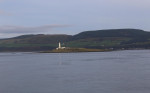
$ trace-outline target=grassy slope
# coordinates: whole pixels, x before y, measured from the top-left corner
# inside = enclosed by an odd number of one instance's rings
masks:
[[[68,38],[72,37],[69,35],[25,35],[21,36],[13,38],[0,40],[0,49],[3,48],[20,48],[24,49],[26,48],[30,48],[30,50],[32,50],[31,48],[39,48],[39,50],[41,46],[41,50],[45,47],[49,47],[49,49],[53,49],[53,48],[57,47],[57,44],[60,40],[61,42],[65,42],[69,39]]]
[[[104,30],[90,31],[82,32],[74,36],[71,42],[68,42],[68,46],[82,47],[91,48],[113,48],[111,47],[116,48],[149,48],[150,46],[150,32],[142,31],[144,30],[132,29],[113,29],[111,30]]]
[[[96,46],[109,47],[117,46],[121,44],[121,42],[129,41],[131,39],[129,38],[115,37],[109,37],[111,38],[106,37],[108,38],[104,38],[98,39],[100,38],[94,38],[82,39],[71,41],[66,43],[66,46],[71,47],[92,47]]]
[[[77,52],[98,52],[111,51],[110,49],[94,49],[80,48],[71,48],[67,49],[57,49],[59,50],[54,49],[50,51],[43,51],[40,53],[64,53]]]
[[[63,42],[64,44],[64,46],[78,48],[82,47],[85,48],[124,48],[149,48],[150,46],[150,33],[141,30],[131,29],[114,29],[112,30],[104,30],[90,31],[82,32],[78,34],[73,36],[67,35],[29,35],[25,35],[13,38],[0,40],[0,51],[5,50],[12,50],[16,51],[18,49],[22,51],[23,50],[30,50],[28,51],[37,50],[47,50],[56,48],[58,46],[58,42]]]

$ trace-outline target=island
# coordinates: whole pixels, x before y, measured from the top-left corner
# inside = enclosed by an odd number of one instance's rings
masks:
[[[39,53],[69,53],[82,52],[102,52],[111,51],[111,49],[94,49],[80,48],[72,48],[68,49],[58,49],[60,50],[55,49],[48,51],[42,51]]]
[[[10,38],[0,39],[0,52],[40,52],[40,51],[56,53],[59,52],[95,52],[120,50],[142,49],[150,49],[150,32],[138,29],[106,29],[104,30],[98,30],[84,31],[74,35],[58,34],[39,34],[23,35],[15,37]],[[60,47],[59,48],[58,44],[60,41],[62,46]]]
[[[113,49],[95,49],[81,48],[74,48],[66,47],[62,47],[60,42],[59,41],[58,47],[55,49],[47,51],[42,51],[39,53],[71,53],[75,52],[73,53],[78,52],[101,52],[110,51]]]

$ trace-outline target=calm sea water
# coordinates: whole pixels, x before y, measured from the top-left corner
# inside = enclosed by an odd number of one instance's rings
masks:
[[[0,93],[150,93],[150,50],[128,50],[124,51],[103,52],[79,53],[51,53],[47,54],[41,53],[0,53]]]

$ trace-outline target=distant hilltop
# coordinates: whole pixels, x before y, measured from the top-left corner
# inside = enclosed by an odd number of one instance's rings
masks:
[[[101,30],[89,31],[85,31],[75,35],[66,35],[62,34],[54,35],[46,35],[42,34],[34,35],[24,35],[12,38],[4,39],[0,39],[0,51],[42,51],[55,49],[58,47],[58,43],[61,41],[64,47],[79,48],[101,49],[138,49],[140,48],[145,49],[149,49],[150,47],[150,32],[141,30],[139,29],[109,29],[107,30]]]

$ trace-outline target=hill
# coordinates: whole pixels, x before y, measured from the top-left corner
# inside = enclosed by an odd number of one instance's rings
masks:
[[[70,44],[72,48],[76,43],[76,47],[77,46],[88,48],[112,48],[116,49],[129,48],[127,49],[132,48],[149,48],[150,38],[150,32],[142,31],[144,30],[134,29],[111,29],[107,30],[103,30],[89,31],[82,32],[78,34],[73,36],[71,42],[69,42],[68,47]],[[78,43],[79,42],[81,43]]]
[[[67,42],[71,36],[69,35],[61,35],[63,34],[57,35],[47,35],[39,34],[37,35],[24,35],[12,38],[5,39],[1,39],[0,42],[0,51],[34,51],[47,50],[54,49],[56,47],[58,42]]]
[[[144,37],[142,36],[146,37],[144,36],[149,37],[150,35],[150,33],[142,30],[136,29],[111,29],[109,30],[103,30],[89,31],[82,32],[76,35],[74,35],[73,39],[80,39],[89,38],[102,37],[100,38],[105,37],[133,37],[131,38],[135,37],[134,38]]]
[[[46,35],[42,34],[34,35],[24,35],[12,38],[5,39],[1,39],[0,42],[0,51],[36,51],[51,50],[57,47],[58,46],[58,42],[62,42],[64,46],[76,48],[81,48],[106,49],[110,49],[108,48],[115,49],[126,49],[145,48],[150,48],[150,32],[145,31],[137,29],[110,29],[108,30],[102,30],[88,31],[82,32],[78,34],[72,36],[70,35]]]

